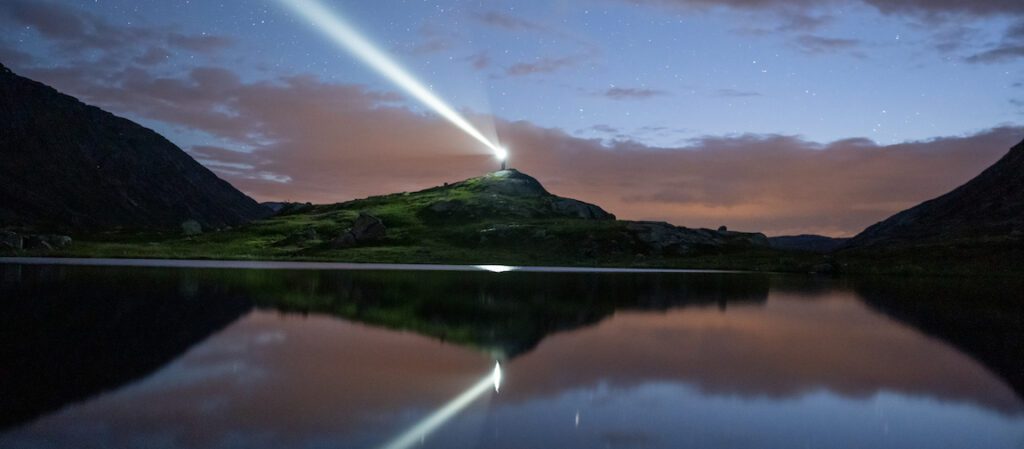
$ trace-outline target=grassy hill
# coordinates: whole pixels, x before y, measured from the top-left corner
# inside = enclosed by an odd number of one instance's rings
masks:
[[[329,205],[285,204],[276,215],[244,226],[188,236],[175,232],[119,232],[74,236],[75,244],[45,254],[58,256],[241,259],[370,262],[664,267],[807,271],[821,262],[821,256],[783,252],[770,248],[764,234],[678,227],[666,223],[622,221],[594,205],[550,194],[537,180],[512,169],[416,192],[392,194]],[[363,233],[369,225],[370,233],[383,232],[363,239],[345,238],[346,234]],[[34,255],[33,251],[19,251],[18,255]]]

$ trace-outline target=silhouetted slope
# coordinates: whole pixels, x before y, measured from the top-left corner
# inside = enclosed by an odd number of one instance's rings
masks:
[[[930,243],[938,243],[964,239],[976,239],[995,240],[1008,237],[1019,239],[1024,231],[1024,141],[1010,150],[1005,156],[969,182],[946,194],[899,213],[868,228],[849,241],[848,247]]]
[[[244,223],[264,215],[264,208],[198,163],[176,146],[158,134],[133,122],[80,102],[45,85],[17,75],[0,64],[0,218],[0,225],[24,225],[70,229],[171,227],[191,218],[208,227],[219,227]]]
[[[808,234],[803,234],[799,235],[768,237],[769,244],[772,248],[790,251],[801,251],[817,253],[827,253],[839,248],[849,241],[849,238],[836,238],[824,236]]]

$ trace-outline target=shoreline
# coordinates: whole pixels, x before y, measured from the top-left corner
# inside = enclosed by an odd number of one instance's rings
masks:
[[[751,271],[737,270],[647,268],[574,267],[554,266],[513,266],[494,264],[415,264],[279,261],[183,259],[119,258],[76,258],[54,257],[0,257],[0,264],[45,265],[133,267],[170,268],[266,269],[287,270],[386,271],[436,271],[491,272],[495,273],[512,272],[567,273],[751,273]]]

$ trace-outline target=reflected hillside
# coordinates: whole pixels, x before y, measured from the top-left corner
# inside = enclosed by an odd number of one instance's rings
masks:
[[[190,348],[231,323],[252,308],[246,295],[215,283],[173,273],[145,272],[131,269],[0,265],[0,377],[3,381],[0,393],[0,428],[26,421],[70,403],[119,387],[150,374]]]
[[[865,303],[893,318],[944,341],[976,359],[1010,384],[1020,398],[1024,398],[1024,292],[1024,282],[1006,278],[978,279],[919,279],[884,278],[857,281],[851,285]]]
[[[980,397],[977,389],[959,392],[949,379],[928,375],[922,367],[935,365],[934,346],[913,337],[919,331],[935,337],[974,358],[1022,394],[1021,314],[1010,292],[1022,291],[1014,286],[904,279],[841,281],[823,278],[753,274],[526,273],[189,269],[0,265],[0,375],[4,380],[0,398],[0,427],[7,427],[145,377],[255,308],[293,315],[325,315],[388,329],[406,331],[510,360],[511,369],[527,367],[539,376],[513,394],[547,395],[580,384],[608,382],[629,386],[659,379],[694,383],[707,393],[790,397],[820,386],[854,396],[867,396],[886,389],[975,400],[1003,410],[1016,410],[1019,402],[1007,399],[991,384]],[[582,369],[571,377],[543,373],[575,358]],[[901,376],[878,376],[877,367],[888,366],[885,356],[905,365]],[[909,327],[892,328],[865,311],[859,301]],[[949,366],[963,366],[953,354],[944,355]],[[963,379],[981,379],[967,366]],[[548,338],[547,351],[533,350]],[[925,348],[911,358],[912,348]]]
[[[621,309],[662,310],[690,305],[714,305],[724,310],[731,303],[764,303],[771,283],[766,275],[739,276],[727,274],[659,274],[533,273],[511,272],[498,275],[484,272],[314,272],[282,274],[274,272],[271,276],[278,281],[255,291],[260,305],[290,312],[329,314],[360,322],[415,332],[450,342],[482,349],[500,358],[517,356],[530,350],[549,334],[594,324]]]

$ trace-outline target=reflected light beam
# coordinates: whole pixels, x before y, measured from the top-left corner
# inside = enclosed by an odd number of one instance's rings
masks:
[[[497,273],[501,273],[515,270],[517,267],[502,265],[477,265],[476,268],[487,271]]]
[[[348,51],[361,61],[417,99],[475,139],[487,146],[501,160],[507,151],[486,137],[470,123],[441,99],[433,93],[385,53],[376,47],[340,16],[332,12],[317,0],[278,0],[309,21],[336,44]]]
[[[473,386],[409,429],[385,445],[380,449],[406,449],[421,442],[424,438],[444,424],[480,396],[493,388],[497,392],[501,379],[501,371],[500,364],[496,363],[494,370],[488,375]]]

